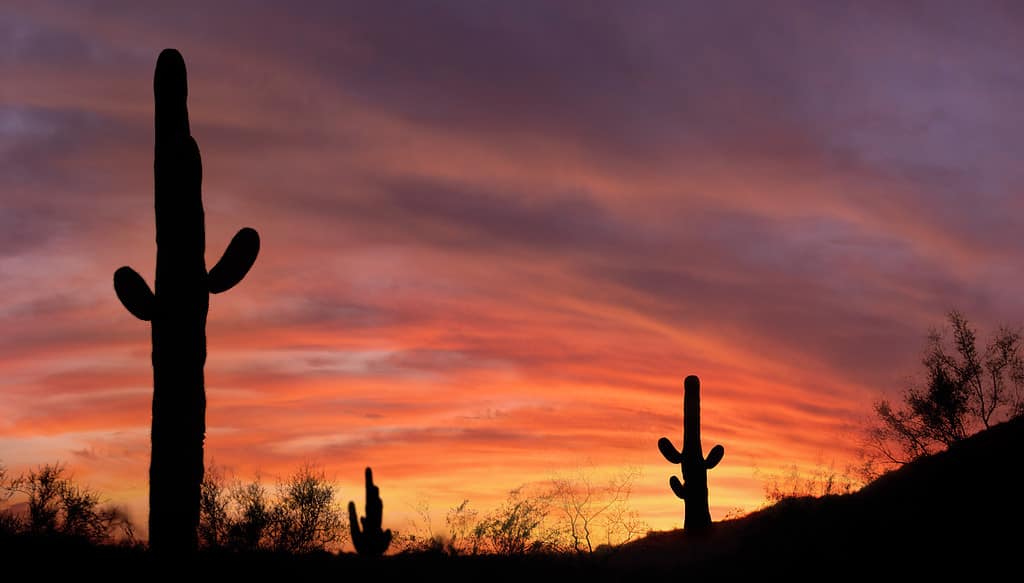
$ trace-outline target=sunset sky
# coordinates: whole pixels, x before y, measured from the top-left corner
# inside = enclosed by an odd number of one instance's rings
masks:
[[[0,462],[14,470],[63,459],[80,479],[130,507],[144,526],[152,387],[149,328],[122,308],[111,286],[114,269],[130,264],[152,283],[155,259],[152,170],[152,74],[160,49],[177,47],[188,62],[192,131],[203,153],[208,267],[239,228],[252,225],[262,236],[261,257],[239,287],[210,299],[207,366],[207,459],[241,477],[286,475],[306,461],[317,462],[340,484],[342,500],[361,499],[362,467],[372,465],[385,502],[385,521],[400,529],[419,499],[440,513],[467,497],[478,509],[492,507],[512,488],[587,466],[599,474],[639,466],[632,504],[655,529],[681,526],[683,504],[669,491],[668,478],[679,472],[655,448],[659,436],[682,440],[682,380],[691,373],[702,377],[704,448],[723,443],[726,458],[709,476],[712,517],[762,504],[764,476],[786,467],[852,463],[872,399],[896,395],[918,371],[926,333],[956,307],[981,329],[1024,321],[1024,198],[1024,8],[1013,2],[425,2],[33,2],[0,4]]]

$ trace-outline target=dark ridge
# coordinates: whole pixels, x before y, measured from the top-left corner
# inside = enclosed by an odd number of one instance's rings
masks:
[[[1024,539],[1016,528],[1024,517],[1021,495],[1021,452],[1024,445],[1024,417],[994,426],[930,457],[923,458],[883,476],[853,494],[788,499],[739,519],[716,523],[711,533],[702,537],[687,536],[682,530],[653,533],[618,550],[610,562],[619,569],[691,571],[712,574],[773,574],[887,576],[897,572],[902,574],[1001,573],[1014,568]]]

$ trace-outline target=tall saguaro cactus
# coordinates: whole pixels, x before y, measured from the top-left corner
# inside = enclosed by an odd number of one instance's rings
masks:
[[[187,105],[186,64],[178,51],[166,48],[158,58],[154,78],[155,114],[155,205],[157,256],[154,292],[137,272],[126,266],[114,272],[114,285],[118,298],[133,316],[151,322],[154,383],[151,439],[149,541],[153,551],[177,553],[193,551],[197,546],[200,488],[204,472],[203,457],[206,403],[203,371],[206,358],[206,324],[210,294],[226,291],[241,281],[255,261],[260,246],[257,231],[247,227],[236,233],[219,262],[208,272],[206,268],[204,212],[201,194],[202,168],[199,148],[190,133]]]
[[[379,494],[379,488],[373,484],[372,470],[368,466],[365,471],[365,507],[366,517],[358,519],[355,503],[350,501],[348,506],[350,529],[353,543],[359,555],[374,556],[380,556],[387,550],[393,536],[390,529],[385,531],[381,529],[383,504]],[[360,522],[363,526],[360,531]]]
[[[698,377],[690,375],[684,380],[684,399],[683,416],[684,430],[682,451],[676,450],[670,439],[663,437],[658,441],[658,448],[669,463],[680,463],[683,477],[683,483],[675,476],[670,477],[670,486],[676,496],[685,501],[684,516],[684,530],[699,531],[708,529],[711,525],[711,520],[708,501],[707,471],[717,466],[724,454],[724,446],[718,445],[713,447],[705,459],[701,443],[700,416],[700,382]]]

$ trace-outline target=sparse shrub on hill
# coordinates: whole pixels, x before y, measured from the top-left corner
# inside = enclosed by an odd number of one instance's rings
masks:
[[[874,403],[875,418],[870,422],[866,432],[865,463],[864,473],[870,479],[890,468],[897,467],[944,449],[992,425],[1024,414],[1024,362],[1021,330],[1000,325],[982,351],[978,349],[976,332],[961,313],[953,311],[948,314],[948,329],[930,331],[922,360],[926,370],[925,381],[913,384],[902,392],[900,403],[881,398]]]
[[[773,504],[789,498],[816,497],[853,493],[865,484],[852,469],[837,470],[833,464],[826,465],[820,464],[810,470],[802,470],[794,464],[781,473],[764,475],[765,504]]]

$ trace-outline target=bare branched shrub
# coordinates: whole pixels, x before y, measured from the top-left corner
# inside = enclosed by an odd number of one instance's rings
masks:
[[[900,404],[883,399],[874,403],[875,419],[867,426],[865,444],[865,475],[871,479],[886,470],[942,450],[993,424],[1024,414],[1024,358],[1022,354],[1023,339],[1020,330],[1000,326],[981,352],[977,346],[976,332],[958,311],[948,313],[949,330],[934,330],[929,334],[922,362],[927,370],[924,383],[913,384],[903,392]]]
[[[103,504],[100,494],[75,482],[62,463],[42,465],[14,478],[8,478],[6,469],[0,471],[0,499],[7,505],[0,509],[0,529],[5,532],[52,536],[65,536],[85,539],[97,543],[132,542],[134,538],[134,528],[126,512],[117,506]],[[14,505],[24,506],[25,511],[20,515],[11,510]]]
[[[278,484],[272,493],[259,479],[246,483],[237,480],[228,485],[222,471],[218,469],[207,472],[201,491],[199,533],[200,544],[205,548],[221,548],[239,551],[276,551],[296,553],[337,550],[347,542],[349,535],[346,515],[336,494],[336,489],[323,472],[307,464]]]
[[[452,555],[476,555],[480,553],[481,542],[477,534],[476,527],[479,522],[479,512],[469,507],[469,500],[467,499],[450,509],[446,515],[446,525],[448,529],[448,540],[446,544],[447,552]]]
[[[836,469],[833,462],[827,465],[821,464],[810,470],[802,470],[795,465],[791,466],[781,474],[767,474],[764,479],[764,484],[766,504],[773,504],[788,498],[809,497],[818,497],[852,493],[864,485],[853,468],[848,468],[841,471]]]
[[[540,492],[530,495],[524,485],[510,492],[504,503],[481,520],[474,529],[474,535],[480,542],[480,546],[483,552],[507,556],[558,551],[561,547],[562,533],[547,520],[552,509],[553,496],[550,492]]]
[[[569,539],[569,547],[578,552],[593,552],[599,544],[614,546],[631,541],[649,530],[648,525],[639,518],[639,514],[628,506],[633,485],[640,476],[639,468],[628,468],[602,481],[596,481],[592,472],[581,469],[571,476],[554,478],[551,482],[551,497],[563,531]]]

